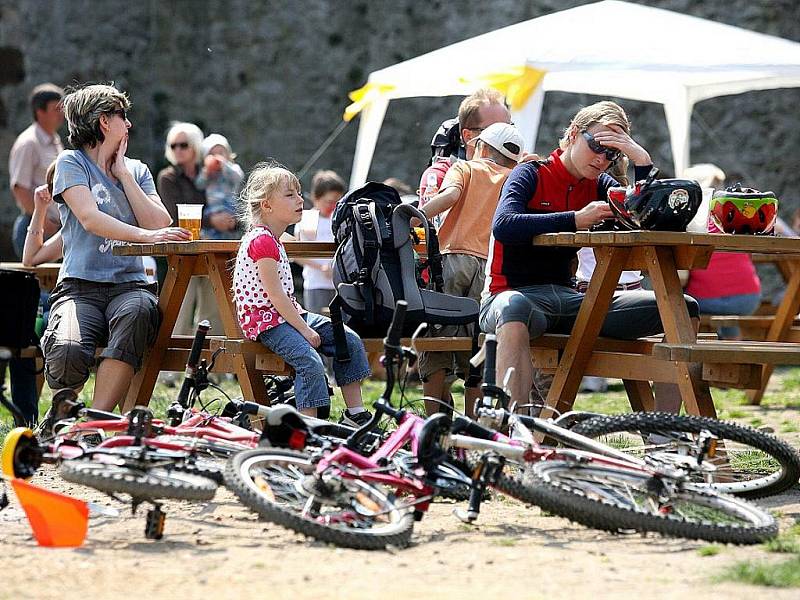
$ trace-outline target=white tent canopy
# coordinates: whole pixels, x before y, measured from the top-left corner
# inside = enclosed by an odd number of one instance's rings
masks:
[[[525,137],[528,151],[534,148],[544,94],[548,91],[562,91],[632,99],[663,104],[668,125],[676,175],[689,165],[689,137],[692,106],[700,100],[753,90],[800,86],[800,43],[669,11],[613,0],[608,0],[554,13],[493,31],[371,73],[365,86],[350,96],[357,101],[348,108],[347,118],[362,110],[350,186],[357,186],[365,182],[388,103],[392,99],[425,96],[467,95],[482,87],[493,86],[507,93],[516,123]]]

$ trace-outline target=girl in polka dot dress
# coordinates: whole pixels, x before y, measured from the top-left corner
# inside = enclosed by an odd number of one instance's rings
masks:
[[[295,175],[281,166],[263,163],[254,167],[241,194],[242,220],[248,226],[237,255],[233,280],[233,291],[239,323],[246,337],[260,342],[285,360],[296,372],[294,385],[297,408],[305,414],[316,415],[316,408],[330,404],[324,363],[320,355],[335,356],[332,322],[326,317],[306,311],[296,300],[288,258],[280,239],[289,225],[298,223],[302,217],[303,199],[300,194],[300,183]],[[360,382],[371,374],[364,349],[358,334],[345,327],[350,362],[345,363],[334,361],[333,371],[347,407],[340,422],[359,427],[372,417],[363,407]]]

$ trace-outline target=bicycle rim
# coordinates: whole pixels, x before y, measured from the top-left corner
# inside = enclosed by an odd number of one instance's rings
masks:
[[[744,426],[702,417],[677,415],[668,413],[633,413],[635,414],[592,418],[575,426],[572,431],[592,438],[637,457],[653,459],[659,462],[683,467],[694,484],[748,498],[764,497],[782,492],[793,486],[800,477],[800,456],[789,445],[775,437]],[[700,464],[696,459],[697,439],[706,432],[712,434],[711,455],[706,455]]]
[[[239,453],[229,461],[225,474],[226,484],[244,504],[267,520],[314,538],[341,546],[362,549],[382,549],[389,545],[402,547],[409,543],[414,519],[409,509],[399,507],[391,496],[378,487],[357,478],[344,477],[333,474],[317,477],[315,466],[308,455],[287,451],[258,449]]]
[[[588,526],[615,532],[629,530],[654,532],[667,536],[726,543],[747,544],[760,543],[777,535],[778,527],[774,518],[767,512],[744,500],[708,489],[657,478],[636,470],[567,461],[543,461],[534,466],[529,473],[543,508]]]

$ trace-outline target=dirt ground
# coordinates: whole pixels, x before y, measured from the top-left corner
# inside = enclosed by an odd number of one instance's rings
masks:
[[[489,598],[489,594],[515,598],[694,598],[712,594],[725,599],[798,598],[798,589],[772,589],[716,580],[726,567],[742,560],[782,562],[787,556],[769,553],[762,547],[721,546],[718,553],[705,552],[706,543],[637,535],[614,535],[593,531],[498,496],[485,504],[477,526],[464,525],[451,514],[456,503],[438,502],[415,528],[412,547],[403,550],[379,552],[345,550],[315,542],[257,519],[223,488],[209,504],[168,503],[165,536],[160,542],[144,539],[144,510],[132,517],[129,510],[95,490],[65,483],[52,468],[42,470],[32,482],[122,510],[120,518],[100,517],[91,519],[87,543],[80,549],[50,549],[37,547],[27,522],[12,493],[12,505],[0,513],[0,600],[27,598],[246,598],[258,596],[270,598]],[[800,520],[800,487],[759,503],[779,512],[783,530]],[[797,409],[783,410],[743,407],[750,417],[757,415],[770,424],[798,418]],[[797,445],[799,433],[780,434]]]

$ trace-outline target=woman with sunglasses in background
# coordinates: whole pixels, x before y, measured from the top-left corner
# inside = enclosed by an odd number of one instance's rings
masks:
[[[481,304],[480,324],[483,331],[498,334],[497,369],[502,374],[511,366],[516,369],[512,387],[512,401],[527,404],[533,377],[533,366],[530,359],[529,340],[548,332],[570,334],[584,295],[573,288],[572,266],[578,249],[532,246],[532,239],[539,234],[585,230],[613,216],[607,201],[607,189],[620,184],[609,172],[624,176],[628,160],[633,162],[636,180],[645,178],[652,167],[650,154],[631,138],[629,121],[623,109],[613,102],[603,101],[581,109],[566,127],[558,148],[544,161],[524,163],[514,168],[503,187],[492,225],[486,281]],[[602,336],[631,339],[663,332],[653,291],[633,290],[614,296],[601,331]],[[693,299],[686,297],[690,315],[697,318],[699,308]]]
[[[202,146],[204,134],[196,124],[184,122],[177,122],[172,124],[166,135],[165,156],[170,165],[159,172],[157,179],[158,191],[174,222],[178,223],[177,204],[206,204],[205,192],[196,186],[195,181],[201,170],[204,155]],[[222,328],[212,288],[206,277],[193,277],[185,294],[184,301],[176,321],[174,333],[181,335],[193,335],[197,320],[209,319],[213,331],[221,332]],[[236,220],[226,214],[219,213],[209,217],[203,214],[202,227],[222,228],[225,224],[216,222],[228,217],[232,222],[228,228],[236,228]],[[162,257],[157,257],[158,279],[161,285],[166,274],[166,260]]]
[[[158,321],[156,286],[148,282],[141,257],[115,255],[112,249],[121,242],[149,243],[187,240],[191,234],[187,230],[170,226],[170,216],[158,195],[149,168],[141,162],[127,157],[130,104],[126,94],[109,85],[92,85],[69,92],[64,98],[63,105],[69,132],[69,142],[75,149],[61,152],[56,160],[52,196],[59,208],[64,260],[60,270],[58,283],[51,293],[50,321],[42,338],[47,382],[54,393],[50,417],[42,423],[45,430],[65,414],[95,363],[95,349],[104,344],[94,388],[93,407],[112,411],[127,391],[135,371],[140,367],[144,350],[154,339]],[[41,236],[41,229],[33,224],[27,233],[30,237]]]

